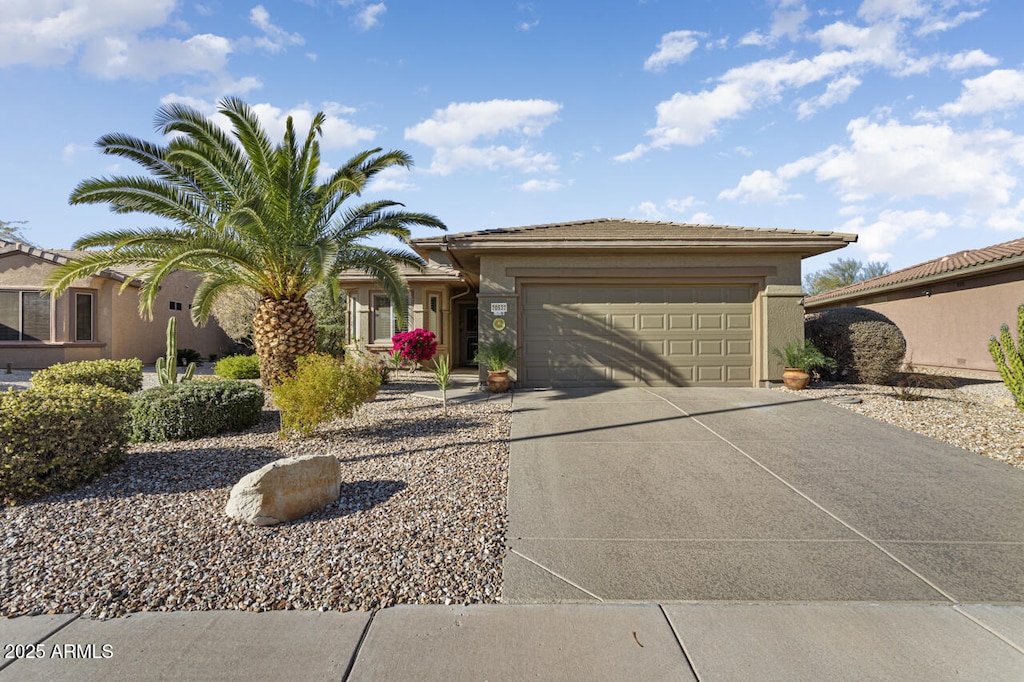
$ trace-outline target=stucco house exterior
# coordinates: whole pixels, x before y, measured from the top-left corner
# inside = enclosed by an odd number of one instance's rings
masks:
[[[44,291],[44,282],[52,271],[79,253],[71,250],[43,249],[19,243],[0,241],[0,368],[10,364],[17,369],[38,369],[58,363],[83,360],[140,358],[144,363],[151,363],[164,354],[167,322],[171,316],[178,318],[177,333],[178,348],[192,348],[205,356],[222,353],[232,342],[213,319],[203,328],[194,327],[190,319],[189,309],[199,280],[194,274],[182,271],[172,273],[163,282],[156,302],[152,322],[139,317],[137,292],[140,286],[133,272],[108,270],[96,276],[84,278],[56,299]],[[125,282],[129,285],[123,293],[118,293]]]
[[[1024,237],[984,248],[957,252],[891,273],[807,298],[804,303],[808,312],[843,306],[858,306],[873,309],[887,316],[902,330],[907,342],[907,361],[918,367],[996,371],[988,350],[989,337],[998,334],[1001,323],[1015,329],[1018,305],[1024,302]]]
[[[801,259],[844,247],[857,239],[853,234],[603,219],[458,233],[411,240],[412,248],[429,263],[425,276],[439,277],[429,283],[410,278],[414,312],[411,325],[429,327],[423,314],[434,309],[430,291],[439,292],[442,352],[451,352],[453,365],[470,363],[476,343],[506,338],[520,350],[514,376],[521,387],[635,385],[658,386],[757,386],[780,377],[782,369],[770,350],[803,336]],[[353,339],[365,343],[369,319],[384,319],[376,312],[373,285],[343,279],[353,316]]]

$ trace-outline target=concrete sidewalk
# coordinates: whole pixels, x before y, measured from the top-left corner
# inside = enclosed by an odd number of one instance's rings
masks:
[[[653,604],[476,606],[400,606],[370,614],[365,612],[200,612],[140,613],[127,618],[97,621],[67,616],[37,616],[0,621],[0,639],[6,659],[0,662],[0,680],[493,680],[549,679],[554,680],[983,680],[987,682],[1024,679],[1024,607],[983,605],[678,603]]]

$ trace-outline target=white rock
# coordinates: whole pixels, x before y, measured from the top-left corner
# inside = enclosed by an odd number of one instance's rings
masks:
[[[307,455],[277,460],[243,477],[232,489],[225,511],[231,518],[258,526],[267,526],[300,518],[326,506],[336,500],[340,494],[341,476],[341,466],[339,460],[332,455]]]

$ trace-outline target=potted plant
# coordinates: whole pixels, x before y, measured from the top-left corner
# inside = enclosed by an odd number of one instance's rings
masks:
[[[476,362],[485,365],[488,371],[487,386],[492,393],[502,393],[508,391],[510,386],[509,368],[516,358],[516,350],[513,344],[505,340],[498,340],[493,342],[481,344],[478,348],[475,358]]]
[[[789,342],[781,349],[773,349],[773,354],[784,362],[785,368],[782,378],[785,386],[792,390],[803,390],[810,381],[810,371],[819,368],[834,369],[836,364],[834,360],[827,357],[809,341],[802,340]]]

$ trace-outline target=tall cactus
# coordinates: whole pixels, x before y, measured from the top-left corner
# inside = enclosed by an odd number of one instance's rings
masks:
[[[166,351],[166,356],[156,359],[156,370],[158,381],[162,385],[178,384],[177,365],[176,318],[170,317],[167,328]],[[194,362],[190,362],[181,378],[181,381],[191,380],[194,374],[196,366]]]
[[[995,336],[990,337],[989,349],[998,370],[1005,384],[1014,397],[1016,405],[1019,409],[1024,410],[1024,303],[1018,307],[1017,328],[1017,343],[1015,344],[1007,324],[1001,325],[999,339]]]

